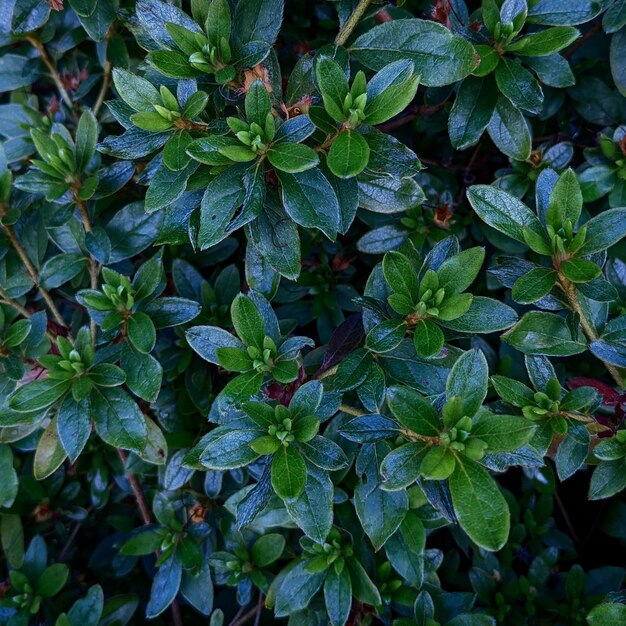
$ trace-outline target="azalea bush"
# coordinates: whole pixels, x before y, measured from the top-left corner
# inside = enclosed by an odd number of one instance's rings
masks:
[[[409,0],[395,3],[378,0],[7,0],[0,3],[0,580],[0,624],[71,626],[158,624],[361,626],[626,625],[626,391],[626,4],[620,0]]]

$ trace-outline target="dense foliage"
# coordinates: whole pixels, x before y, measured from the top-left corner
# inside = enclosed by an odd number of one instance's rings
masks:
[[[212,626],[247,624],[441,626],[626,624],[626,424],[626,97],[626,1],[615,0],[410,0],[394,3],[371,0],[0,0],[0,541],[2,549],[0,624],[72,626],[208,623]]]

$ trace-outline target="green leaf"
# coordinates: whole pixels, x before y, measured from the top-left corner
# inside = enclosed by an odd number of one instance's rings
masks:
[[[205,23],[205,27],[209,42],[213,47],[218,46],[223,38],[227,41],[230,39],[231,31],[231,14],[228,0],[212,0],[208,7],[207,16]]]
[[[153,104],[161,104],[161,97],[157,89],[148,81],[140,77],[135,74],[119,68],[113,68],[113,79],[114,85],[119,95],[126,104],[136,111],[141,112],[155,112]]]
[[[93,383],[99,386],[108,387],[118,386],[124,383],[126,379],[125,372],[119,367],[110,363],[99,363],[91,368],[88,372],[89,377]]]
[[[476,144],[489,123],[496,105],[498,97],[498,91],[494,82],[493,78],[481,78],[468,76],[461,84],[448,119],[448,131],[452,145],[459,150],[463,150]]]
[[[71,463],[75,463],[87,443],[91,434],[90,406],[89,397],[77,402],[69,395],[63,402],[57,414],[57,431],[62,445]]]
[[[337,568],[330,566],[324,585],[324,597],[326,609],[331,626],[343,626],[346,624],[352,604],[352,586],[350,574],[347,567],[343,567],[340,572],[337,572]]]
[[[608,498],[622,491],[626,486],[626,457],[617,460],[602,462],[596,467],[592,475],[589,491],[589,499],[594,500]]]
[[[223,470],[233,469],[246,466],[258,458],[258,454],[250,447],[250,443],[256,438],[264,433],[260,430],[251,429],[248,424],[236,424],[235,427],[229,426],[219,426],[210,432],[203,441],[205,448],[201,454],[200,459],[201,464],[208,469]]]
[[[406,256],[399,252],[393,251],[387,253],[383,259],[383,272],[385,279],[393,291],[405,297],[410,304],[414,304],[416,300],[418,292],[418,282],[416,273],[412,264]]]
[[[600,276],[602,272],[601,268],[596,264],[586,259],[578,258],[573,258],[565,261],[561,264],[560,269],[567,279],[575,283],[584,283],[589,282]]]
[[[135,349],[144,354],[148,354],[154,347],[156,340],[156,330],[152,321],[145,312],[135,312],[128,320],[127,329],[128,337]]]
[[[427,444],[422,442],[409,442],[393,450],[385,456],[380,466],[380,474],[383,479],[382,488],[389,491],[394,491],[406,488],[414,484],[420,474],[421,463],[428,449]]]
[[[266,118],[271,109],[269,94],[265,85],[261,80],[255,80],[250,87],[245,98],[245,111],[248,122],[258,124],[261,128],[265,128]]]
[[[334,240],[340,225],[340,209],[337,197],[331,185],[319,169],[313,169],[305,172],[291,174],[283,172],[277,172],[281,187],[281,196],[284,207],[289,216],[298,224],[306,228],[316,228],[322,231],[329,239]]]
[[[334,174],[340,178],[349,178],[355,176],[364,170],[369,160],[370,150],[368,143],[363,136],[356,131],[352,130],[347,130],[340,133],[333,142],[327,157],[327,163],[329,168]]]
[[[192,79],[202,75],[204,73],[190,64],[188,56],[190,56],[174,50],[158,50],[149,53],[146,58],[147,62],[160,73],[167,77],[179,79]]]
[[[490,226],[519,242],[525,243],[523,227],[527,228],[547,241],[547,237],[538,218],[527,206],[514,196],[498,188],[487,185],[476,185],[468,188],[467,195],[469,202],[480,218]]]
[[[158,112],[141,112],[133,114],[130,117],[131,122],[140,129],[152,132],[157,132],[166,130],[172,127],[173,123],[169,120],[163,117]]]
[[[116,387],[101,390],[97,388],[93,389],[90,396],[91,412],[99,436],[107,443],[114,447],[139,452],[145,447],[147,440],[147,427],[142,413],[137,405],[126,392]]]
[[[283,499],[296,498],[301,494],[305,486],[307,471],[305,463],[299,452],[292,446],[282,446],[274,455],[272,460],[271,477],[272,486],[277,495]]]
[[[534,113],[538,113],[541,108],[543,101],[543,94],[539,85],[531,73],[527,70],[517,61],[503,57],[500,61],[495,71],[495,78],[499,89],[516,107]]]
[[[449,29],[435,22],[416,19],[393,19],[395,20],[375,26],[356,39],[350,50],[359,61],[371,69],[378,70],[395,61],[408,59],[413,62],[416,74],[420,76],[421,83],[426,86],[441,86],[451,84],[467,76],[479,63],[479,57],[469,42],[451,33]]]
[[[512,296],[515,301],[524,304],[529,304],[538,300],[549,294],[555,284],[556,278],[556,272],[548,268],[534,268],[529,272],[519,277],[515,282],[512,289]]]
[[[488,444],[487,452],[507,452],[517,450],[530,441],[537,426],[523,417],[492,414],[486,411],[481,411],[477,417],[472,427],[471,438],[476,437]]]
[[[343,122],[346,116],[343,111],[344,100],[349,93],[348,82],[347,78],[342,68],[332,59],[326,56],[323,56],[317,60],[316,67],[316,76],[326,112],[330,115],[338,122]]]
[[[413,432],[426,436],[438,436],[440,428],[437,413],[433,406],[427,400],[414,390],[404,387],[390,387],[387,393],[387,400],[389,408],[392,413],[398,420],[401,424]]]
[[[420,468],[420,473],[428,480],[445,480],[453,473],[456,463],[455,457],[449,448],[445,446],[437,446],[431,448],[426,454],[423,459]]]
[[[414,72],[414,65],[409,61],[397,61],[386,66],[367,82],[367,102],[364,110],[365,116],[364,123],[370,125],[380,124],[390,119],[405,109],[412,101],[415,96],[419,82],[419,77]]]
[[[407,328],[407,323],[403,320],[387,320],[375,326],[368,334],[366,338],[366,347],[374,352],[381,353],[388,352],[398,346],[405,336]]]
[[[20,387],[10,396],[9,403],[10,408],[17,412],[31,412],[45,409],[61,398],[70,388],[71,382],[67,380],[44,379],[29,383]]]
[[[36,480],[42,480],[52,475],[61,465],[67,457],[59,438],[57,431],[57,418],[54,417],[42,434],[38,442],[33,462],[33,475]]]
[[[507,97],[499,95],[493,115],[487,127],[488,134],[499,149],[506,155],[515,160],[524,161],[530,157],[532,146],[532,140],[529,126],[520,110],[512,104]]]
[[[462,398],[463,415],[471,417],[477,413],[487,395],[488,381],[488,366],[484,354],[476,348],[463,353],[454,364],[451,370],[446,383],[446,398],[458,397]]]
[[[564,318],[550,313],[534,311],[525,314],[519,322],[503,335],[502,339],[513,347],[527,355],[564,356],[568,356],[584,352],[587,347],[584,342],[572,337],[571,330]]]
[[[484,261],[485,253],[485,249],[481,247],[475,247],[463,251],[458,254],[447,259],[440,267],[437,271],[439,282],[439,287],[445,289],[446,295],[451,294],[457,294],[466,290],[474,281],[478,275]]]
[[[626,605],[617,603],[604,603],[596,605],[587,615],[586,618],[587,623],[593,626],[619,626],[626,623]]]
[[[75,150],[76,172],[80,173],[84,172],[95,153],[98,134],[98,124],[96,119],[91,110],[86,109],[81,116],[76,131],[76,145]]]
[[[580,32],[575,28],[567,26],[559,26],[550,28],[521,37],[507,46],[507,51],[514,52],[527,56],[544,56],[558,52],[571,44],[580,36]]]
[[[428,357],[436,355],[440,353],[443,347],[444,341],[444,337],[443,333],[437,324],[432,319],[420,319],[415,324],[413,335],[413,341],[417,354],[423,357]]]
[[[180,131],[170,138],[164,147],[163,154],[163,162],[170,170],[177,171],[184,169],[189,164],[190,158],[186,151],[192,140],[191,135],[186,131]]]
[[[242,184],[245,166],[239,165],[225,169],[209,182],[202,199],[200,210],[200,226],[198,234],[198,244],[201,250],[211,247],[227,237],[231,220],[245,198],[245,190]]]
[[[285,547],[285,539],[283,535],[278,533],[271,533],[261,537],[255,541],[251,549],[251,561],[258,567],[266,567],[270,565],[280,558]]]
[[[462,528],[476,544],[489,551],[496,551],[503,547],[507,540],[510,526],[510,514],[507,503],[495,482],[483,468],[473,461],[464,458],[458,459],[454,470],[449,480],[450,492],[455,513]]]
[[[614,244],[626,237],[626,207],[606,210],[589,220],[585,225],[587,229],[585,241],[581,248],[578,250],[578,254],[582,256],[602,251],[610,247]]]
[[[557,231],[570,221],[573,227],[577,223],[581,213],[583,202],[583,198],[578,180],[572,169],[570,167],[560,175],[550,194],[550,201],[546,215],[546,221]]]
[[[0,507],[9,508],[13,505],[18,492],[19,480],[13,464],[13,454],[10,446],[5,444],[0,444],[0,471],[3,477],[3,481],[0,485]]]
[[[69,573],[69,569],[67,565],[63,563],[56,563],[46,568],[37,581],[36,586],[36,592],[43,598],[50,598],[56,595],[66,584]]]
[[[279,170],[290,173],[296,173],[308,170],[319,164],[319,158],[316,152],[311,148],[303,144],[291,143],[281,143],[272,147],[267,154],[268,159],[272,166]]]
[[[263,318],[259,310],[249,297],[239,294],[233,301],[231,307],[231,315],[234,327],[239,337],[246,346],[253,346],[262,351],[265,334],[265,326]]]

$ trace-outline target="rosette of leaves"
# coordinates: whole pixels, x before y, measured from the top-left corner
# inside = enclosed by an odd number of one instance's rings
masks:
[[[203,543],[209,531],[206,524],[190,524],[183,512],[162,493],[158,493],[154,499],[152,508],[156,522],[133,531],[120,547],[119,554],[131,559],[156,554],[156,573],[153,580],[150,601],[146,609],[146,616],[153,619],[167,609],[179,593],[198,611],[204,615],[210,614],[213,602],[213,590],[209,567],[203,551]]]
[[[319,591],[323,589],[324,603],[328,620],[332,626],[341,626],[346,623],[354,599],[370,605],[381,605],[381,596],[376,586],[370,578],[357,557],[349,539],[336,528],[332,528],[325,542],[317,543],[306,537],[299,539],[303,554],[299,559],[295,560],[276,577],[269,591],[266,603],[273,608],[277,617],[283,617],[306,608]],[[295,578],[300,584],[294,588],[292,582]]]
[[[561,302],[560,308],[569,308],[575,316],[569,325],[564,317],[546,312],[528,312],[504,337],[505,341],[526,354],[553,356],[567,356],[585,351],[588,345],[579,331],[579,323],[588,339],[591,351],[609,366],[625,364],[624,347],[623,316],[608,320],[608,308],[592,321],[588,312],[589,301],[608,302],[615,298],[615,288],[601,275],[607,249],[626,235],[626,207],[605,210],[581,224],[583,200],[579,183],[573,171],[568,169],[558,177],[552,170],[545,170],[537,181],[537,214],[515,197],[499,189],[478,185],[468,189],[468,199],[479,217],[501,233],[528,246],[535,254],[545,258],[546,264],[522,262],[512,265],[511,271],[516,277],[512,290],[513,299],[522,304],[535,303],[551,293]]]
[[[19,189],[33,193],[42,193],[47,200],[65,202],[90,200],[98,187],[99,179],[95,172],[90,172],[90,164],[95,153],[98,133],[98,126],[96,118],[90,110],[85,110],[81,116],[76,131],[76,139],[73,138],[67,128],[59,124],[53,124],[49,132],[35,127],[30,132],[30,136],[40,158],[31,160],[33,168],[15,180],[15,186]]]
[[[271,485],[275,493],[284,500],[293,500],[301,495],[307,482],[308,464],[329,471],[338,470],[347,466],[347,459],[339,446],[328,438],[319,435],[320,417],[316,414],[323,398],[323,386],[317,381],[311,381],[298,388],[288,406],[252,401],[241,403],[239,412],[232,413],[228,421],[211,431],[198,445],[200,464],[210,469],[225,470],[247,466],[263,456],[265,464],[270,468]]]
[[[593,418],[593,414],[601,404],[601,398],[595,388],[583,386],[567,391],[563,389],[549,360],[542,356],[530,357],[525,358],[526,369],[532,388],[517,380],[499,375],[492,376],[491,381],[495,391],[506,404],[521,411],[526,418],[536,423],[537,427],[530,444],[542,457],[547,454],[552,445],[557,444],[554,459],[559,479],[566,480],[585,464],[590,446],[590,438],[605,429]]]
[[[8,409],[2,417],[3,425],[39,424],[49,415],[51,420],[39,441],[35,463],[35,475],[39,478],[44,478],[56,470],[68,457],[73,463],[82,452],[91,434],[93,421],[97,433],[103,440],[111,445],[139,452],[143,450],[149,437],[145,419],[135,402],[121,387],[126,380],[126,374],[118,365],[101,361],[101,356],[94,350],[89,329],[82,326],[73,343],[61,336],[56,337],[58,354],[47,354],[38,358],[39,363],[45,370],[45,377],[18,387],[8,398]]]
[[[321,145],[327,150],[326,163],[333,174],[340,178],[352,178],[367,169],[371,151],[378,149],[378,137],[370,130],[372,146],[368,143],[368,134],[363,135],[358,129],[383,123],[405,109],[415,96],[419,82],[412,61],[397,61],[385,66],[368,81],[364,72],[358,70],[350,86],[345,70],[333,58],[322,56],[316,60],[315,68],[317,83],[323,102],[323,107],[310,107],[309,113],[317,127],[327,135]]]
[[[267,568],[281,558],[286,546],[285,536],[278,533],[268,533],[258,537],[248,537],[233,529],[227,529],[226,534],[225,549],[212,552],[209,561],[214,571],[217,583],[236,588],[237,598],[240,605],[244,606],[250,602],[253,588],[256,587],[267,594],[271,582],[274,576]]]
[[[528,9],[526,0],[505,0],[501,5],[495,0],[483,0],[480,15],[480,29],[467,28],[466,33],[471,39],[480,58],[480,63],[460,85],[449,119],[448,131],[454,148],[464,149],[476,144],[486,129],[491,138],[501,151],[515,160],[526,161],[531,155],[531,133],[524,114],[538,115],[541,111],[544,97],[540,82],[551,87],[566,87],[574,84],[574,78],[567,60],[557,53],[572,43],[580,34],[576,28],[561,24],[544,29],[521,33],[527,21],[537,24],[551,24],[550,20]],[[572,13],[572,23],[579,23]]]
[[[276,315],[268,301],[256,292],[250,292],[246,295],[240,294],[233,300],[230,310],[232,322],[236,335],[216,326],[194,326],[187,331],[186,336],[189,345],[206,361],[219,365],[228,371],[240,373],[230,381],[220,393],[221,397],[232,402],[248,399],[256,395],[267,380],[273,380],[285,384],[293,381],[297,378],[301,363],[300,352],[303,347],[314,345],[308,337],[284,337],[281,333]]]
[[[509,531],[509,513],[507,505],[495,482],[487,472],[490,455],[517,451],[531,441],[536,426],[524,417],[494,414],[483,406],[488,386],[488,368],[484,355],[475,349],[461,354],[452,368],[446,383],[445,400],[439,412],[428,400],[410,388],[392,386],[387,393],[387,405],[394,419],[379,415],[364,415],[348,422],[341,431],[344,436],[355,441],[374,441],[395,436],[407,441],[386,455],[380,466],[383,489],[389,491],[403,490],[412,485],[420,478],[426,481],[448,481],[454,511],[460,525],[476,544],[490,550],[498,550],[505,544]],[[515,456],[509,456],[510,465],[516,463]],[[476,502],[483,502],[482,507],[477,507]]]
[[[593,202],[607,195],[610,207],[614,208],[624,205],[626,196],[626,126],[620,126],[613,131],[606,131],[600,135],[598,147],[586,148],[584,152],[588,167],[584,168],[579,174],[579,179],[584,202]]]
[[[121,364],[127,373],[126,383],[132,392],[148,402],[155,399],[161,384],[162,368],[158,361],[150,354],[155,346],[158,329],[184,324],[196,318],[201,308],[195,300],[179,297],[159,297],[164,288],[161,254],[157,254],[139,267],[132,279],[106,267],[101,268],[103,283],[100,289],[84,289],[77,293],[77,300],[86,307],[93,321],[111,341],[115,340],[121,349]]]
[[[365,346],[376,353],[385,353],[397,347],[409,332],[411,336],[418,356],[427,357],[439,354],[443,348],[445,337],[442,328],[462,332],[491,332],[509,327],[516,320],[516,315],[509,307],[489,298],[475,297],[466,291],[477,277],[484,260],[484,249],[479,247],[459,251],[457,239],[449,238],[441,242],[422,262],[412,246],[405,248],[411,256],[398,251],[387,252],[382,263],[382,271],[389,293],[386,300],[394,315],[369,329]]]
[[[34,616],[38,615],[43,611],[52,615],[51,609],[46,605],[51,605],[54,599],[66,585],[70,571],[68,565],[64,563],[55,563],[47,566],[48,555],[44,540],[39,536],[34,536],[24,556],[24,560],[20,568],[12,569],[9,573],[7,590],[0,603],[6,610],[14,610],[9,622],[16,625],[29,624]]]
[[[166,49],[151,51],[147,57],[148,63],[163,75],[174,79],[209,78],[219,85],[227,84],[235,78],[238,72],[258,64],[269,54],[276,35],[275,26],[256,22],[260,16],[255,6],[238,3],[233,17],[228,0],[211,0],[207,2],[191,2],[192,19],[182,12],[170,11],[171,15],[176,21],[165,21],[162,43]],[[277,1],[263,10],[272,10],[279,23],[283,7],[282,1]],[[147,11],[147,3],[140,3],[139,11]],[[250,40],[251,35],[259,38]]]

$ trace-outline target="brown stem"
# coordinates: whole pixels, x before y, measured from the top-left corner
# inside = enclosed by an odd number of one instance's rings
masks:
[[[143,490],[135,474],[131,473],[125,473],[136,500],[144,525],[150,525],[153,521],[151,512],[146,500]],[[125,470],[125,468],[128,456],[127,452],[121,449],[117,449],[118,455]]]
[[[22,305],[16,300],[10,297],[0,288],[0,304],[5,304],[13,308],[19,312],[23,317],[28,318],[32,316],[31,312],[29,311]],[[56,343],[56,337],[48,330],[46,330],[46,336],[52,343]]]
[[[85,233],[91,233],[93,229],[86,204],[86,202],[79,197],[77,189],[73,189],[73,194],[74,200],[78,208]],[[88,260],[90,280],[90,287],[94,290],[98,288],[98,278],[100,269],[98,263],[90,256]],[[93,342],[95,345],[97,331],[96,324],[93,318],[90,322],[90,330]]]
[[[26,40],[37,49],[41,57],[42,61],[48,70],[52,79],[56,86],[62,98],[70,109],[72,108],[73,104],[72,100],[68,92],[62,82],[56,66],[48,54],[42,42],[32,35],[26,36]]]
[[[26,252],[19,241],[12,226],[4,224],[2,225],[12,245],[26,269],[31,279],[39,291],[46,304],[50,310],[57,324],[63,327],[67,327],[65,322],[49,293],[46,289],[39,284],[39,276],[37,271],[30,260]]]
[[[111,62],[107,61],[104,66],[103,71],[103,75],[101,87],[96,101],[93,107],[93,111],[94,115],[97,115],[104,102],[107,93],[111,82],[112,66]]]
[[[338,46],[343,46],[347,41],[363,16],[369,5],[370,0],[360,0],[353,12],[343,26],[335,39],[335,44]]]
[[[153,523],[153,518],[142,488],[135,474],[125,472],[127,479],[135,497],[144,525],[148,525]],[[174,626],[183,626],[183,623],[179,605],[177,599],[174,599],[170,607]],[[118,448],[117,453],[125,470],[125,468],[128,456],[127,452]]]
[[[257,605],[245,613],[241,615],[238,611],[238,613],[228,626],[242,626],[249,620],[256,615],[258,609]]]
[[[563,55],[566,58],[570,58],[577,51],[592,37],[598,32],[602,29],[602,21],[600,20],[592,27],[579,39],[564,52]]]
[[[577,291],[572,282],[570,281],[559,271],[558,276],[559,285],[565,296],[572,310],[578,314],[583,331],[590,342],[597,340],[599,336],[591,322],[587,318],[580,304]],[[619,387],[623,388],[624,384],[621,373],[617,367],[600,359]]]

